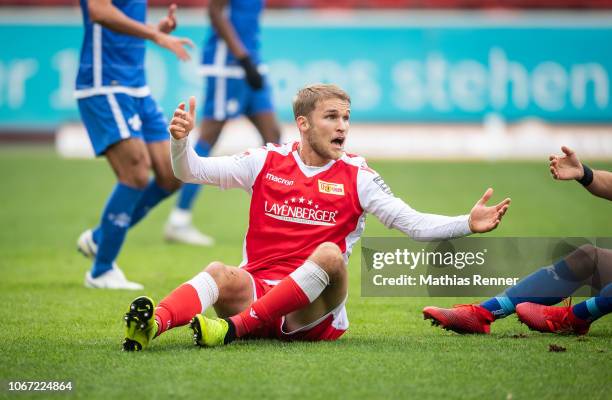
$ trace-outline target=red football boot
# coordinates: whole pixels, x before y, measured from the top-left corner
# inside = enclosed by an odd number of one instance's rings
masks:
[[[458,333],[483,334],[490,334],[490,325],[495,319],[490,311],[479,305],[473,304],[466,305],[456,305],[452,308],[448,309],[430,306],[423,309],[424,319],[432,319],[432,325],[438,325],[447,330],[451,330]]]
[[[548,333],[570,334],[583,335],[589,331],[590,323],[575,316],[570,305],[566,306],[548,306],[527,302],[516,305],[516,312],[520,321],[528,326],[532,330]]]

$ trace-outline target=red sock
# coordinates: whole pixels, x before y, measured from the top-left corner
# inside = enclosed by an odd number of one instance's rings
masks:
[[[201,312],[201,303],[195,288],[189,284],[182,284],[161,301],[155,310],[155,318],[159,328],[157,334],[158,335],[169,329],[179,326],[185,325],[197,314]]]
[[[236,337],[241,337],[251,332],[263,324],[270,324],[276,319],[282,316],[304,307],[310,303],[309,298],[295,281],[289,276],[282,280],[278,285],[252,304],[249,308],[238,314],[230,318],[236,329]]]

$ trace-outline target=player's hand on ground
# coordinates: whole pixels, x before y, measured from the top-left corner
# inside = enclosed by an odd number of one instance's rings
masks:
[[[195,123],[195,116],[196,102],[195,97],[189,97],[189,108],[187,112],[185,109],[185,103],[181,101],[174,113],[171,122],[170,120],[169,130],[174,139],[181,139],[187,137],[193,128]]]
[[[490,206],[486,204],[493,194],[493,188],[488,188],[480,200],[475,204],[470,213],[469,220],[469,226],[472,232],[477,233],[481,233],[488,232],[496,228],[509,207],[511,201],[509,197],[496,205]]]
[[[168,34],[175,30],[177,26],[177,21],[175,13],[178,6],[174,3],[169,6],[167,16],[162,19],[158,24],[158,30],[167,34]]]
[[[191,59],[189,54],[186,49],[187,47],[194,48],[194,44],[190,39],[181,37],[176,37],[172,36],[160,31],[158,31],[154,41],[158,45],[167,49],[173,52],[179,59],[183,61],[187,61]]]
[[[553,155],[549,156],[550,164],[550,171],[554,179],[563,180],[581,179],[584,173],[582,164],[581,163],[573,150],[563,145],[561,149],[564,154],[563,156]]]

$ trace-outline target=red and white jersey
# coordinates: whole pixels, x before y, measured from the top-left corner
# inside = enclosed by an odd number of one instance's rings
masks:
[[[344,254],[349,255],[352,247],[360,236],[364,225],[360,220],[364,214],[357,191],[357,176],[361,164],[365,167],[364,159],[345,156],[320,168],[310,168],[303,164],[297,153],[298,142],[277,147],[271,146],[266,149],[266,158],[252,186],[249,226],[245,240],[245,250],[242,266],[249,272],[257,276],[272,280],[282,279],[302,264],[313,252],[320,243],[332,242],[338,245]]]
[[[470,233],[466,216],[450,217],[419,213],[395,196],[377,173],[368,167],[364,158],[347,154],[320,167],[305,166],[298,153],[299,142],[276,145],[271,144],[230,157],[199,158],[184,139],[172,141],[172,159],[175,175],[184,182],[216,184],[223,189],[242,188],[252,195],[249,213],[249,225],[244,242],[242,268],[262,279],[273,281],[282,279],[299,267],[322,242],[332,242],[339,246],[347,261],[355,244],[359,239],[365,227],[365,215],[372,212],[386,227],[395,227],[418,239],[447,238],[461,236]]]

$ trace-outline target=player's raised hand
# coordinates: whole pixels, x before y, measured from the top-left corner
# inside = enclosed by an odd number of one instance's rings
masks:
[[[554,179],[563,180],[581,179],[584,173],[582,164],[576,155],[573,150],[563,145],[561,149],[564,154],[563,156],[553,155],[549,156],[550,163],[549,168]]]
[[[174,139],[181,139],[187,137],[195,125],[195,116],[196,102],[195,97],[189,97],[189,108],[187,112],[185,109],[185,103],[181,101],[174,113],[171,122],[170,120],[169,130]]]
[[[177,21],[175,13],[178,6],[174,3],[169,6],[167,16],[162,19],[158,24],[158,29],[162,32],[168,34],[175,30],[177,26]]]
[[[181,37],[175,37],[167,34],[161,31],[157,31],[154,40],[156,44],[169,50],[173,52],[179,59],[183,61],[187,61],[191,59],[189,54],[186,49],[187,47],[191,48],[195,47],[193,43],[190,39]]]
[[[475,204],[470,213],[469,222],[469,226],[472,232],[477,233],[481,233],[488,232],[496,228],[509,207],[511,201],[510,197],[505,199],[496,205],[490,206],[486,204],[493,194],[493,188],[488,188],[480,200]]]

